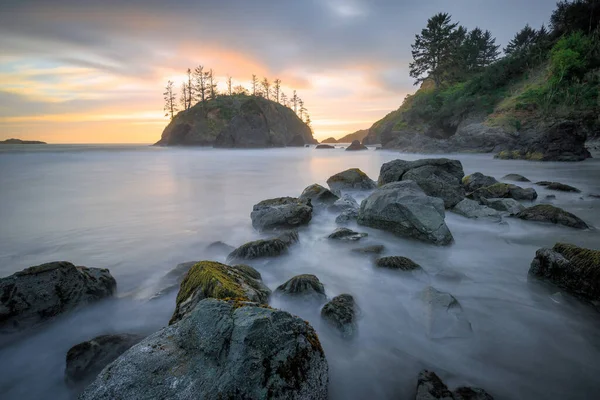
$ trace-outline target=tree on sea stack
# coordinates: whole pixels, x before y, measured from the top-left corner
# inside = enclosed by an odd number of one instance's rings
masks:
[[[204,102],[206,98],[207,91],[206,74],[202,65],[200,65],[195,68],[194,72],[195,88],[195,100],[198,102]]]
[[[263,88],[263,94],[266,99],[269,99],[270,87],[271,85],[268,79],[266,77],[262,80],[261,84]]]
[[[184,82],[184,86],[186,86],[187,95],[187,99],[186,104],[184,108],[187,109],[191,108],[193,99],[193,90],[192,77],[192,73],[190,68],[188,68],[186,72],[187,74],[188,81],[187,82],[187,86]]]
[[[252,93],[253,96],[256,96],[257,92],[256,90],[257,88],[258,83],[258,79],[256,75],[253,74],[252,77],[251,81]]]
[[[227,82],[228,94],[230,97],[233,93],[232,92],[232,80],[231,76],[228,76],[227,78]]]
[[[280,103],[280,96],[281,80],[277,78],[274,81],[273,90],[273,94],[276,102]]]
[[[186,83],[184,82],[182,85],[182,92],[180,98],[180,104],[183,110],[185,110],[189,108],[188,105],[188,91]]]
[[[178,111],[176,104],[176,94],[173,88],[173,82],[169,80],[166,86],[165,91],[163,94],[165,102],[164,111],[166,112],[164,116],[170,116],[170,120],[174,118],[174,114]]]

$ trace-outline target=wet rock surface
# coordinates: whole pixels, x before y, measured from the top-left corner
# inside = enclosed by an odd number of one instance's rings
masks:
[[[254,206],[251,213],[252,225],[256,230],[261,231],[284,230],[293,229],[309,223],[312,217],[312,206],[309,200],[304,200],[291,197],[282,197],[262,201]]]
[[[491,199],[482,198],[481,203],[495,210],[503,212],[507,212],[512,215],[517,213],[526,209],[526,207],[519,202],[513,199],[509,198],[489,198]]]
[[[334,232],[329,235],[328,238],[331,239],[345,241],[357,241],[367,236],[367,233],[360,233],[347,228],[337,228]]]
[[[370,245],[372,246],[368,246],[357,248],[352,249],[352,252],[360,254],[380,254],[385,250],[385,246],[383,245]]]
[[[464,199],[456,205],[452,210],[456,213],[465,217],[473,219],[487,219],[495,221],[500,221],[501,219],[500,213],[496,210],[487,206],[479,204],[479,203],[473,200],[468,199]]]
[[[573,214],[562,209],[548,204],[540,204],[526,209],[516,214],[516,217],[524,220],[550,223],[562,225],[578,229],[588,229],[589,227],[585,222]]]
[[[419,297],[425,306],[424,320],[428,336],[432,338],[440,338],[463,337],[470,335],[473,331],[470,323],[466,317],[462,307],[456,298],[449,293],[443,292],[431,286],[429,286],[419,293]]]
[[[501,198],[511,198],[517,200],[535,200],[537,197],[537,192],[532,188],[523,188],[516,185],[503,183],[498,183],[491,186],[481,188],[476,190],[472,195],[475,200],[482,201],[482,199]]]
[[[357,326],[356,321],[358,312],[358,308],[353,297],[348,294],[342,294],[335,297],[324,306],[321,311],[321,315],[328,323],[339,331],[342,337],[349,339],[353,337],[357,332]]]
[[[501,179],[506,180],[520,182],[531,182],[530,180],[522,175],[518,174],[507,174]]]
[[[285,253],[290,246],[299,241],[298,233],[294,231],[288,231],[290,232],[285,232],[274,238],[258,240],[246,243],[231,252],[227,257],[228,262],[239,260],[249,260],[266,257],[275,257]]]
[[[340,198],[328,189],[318,184],[313,184],[304,189],[302,193],[299,198],[301,200],[310,201],[312,205],[319,206],[323,205],[328,206],[334,204]]]
[[[454,391],[450,391],[446,385],[433,371],[424,370],[419,373],[417,387],[417,392],[415,400],[494,400],[493,397],[482,389],[470,387],[459,387]]]
[[[557,182],[541,181],[540,182],[536,182],[537,185],[543,186],[550,190],[554,190],[558,191],[569,192],[580,193],[581,191],[575,187]]]
[[[480,188],[490,186],[499,182],[493,177],[485,175],[479,172],[474,173],[466,176],[462,178],[462,183],[464,187],[467,192],[472,192]]]
[[[371,190],[376,188],[376,183],[367,176],[364,172],[357,168],[352,168],[334,175],[327,179],[327,184],[334,193],[340,193],[344,191],[354,191]]]
[[[275,293],[282,295],[307,298],[322,301],[326,300],[325,290],[323,285],[315,275],[309,274],[304,274],[295,276],[287,281],[276,289]]]
[[[406,257],[400,256],[389,256],[385,257],[380,257],[375,260],[375,264],[377,267],[398,270],[406,271],[421,270],[421,266],[410,259]]]

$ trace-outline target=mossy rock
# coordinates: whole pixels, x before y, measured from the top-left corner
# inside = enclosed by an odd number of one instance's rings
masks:
[[[260,280],[260,273],[253,268],[245,265],[231,266],[212,261],[201,261],[190,268],[182,282],[176,300],[176,309],[171,319],[170,324],[178,321],[188,314],[198,302],[206,298],[227,299],[233,298],[251,302],[266,303],[271,292]]]
[[[481,202],[482,198],[486,199],[499,198],[512,198],[516,200],[535,200],[537,197],[537,192],[531,188],[523,188],[516,185],[504,183],[497,183],[490,186],[480,188],[473,192],[473,198]]]
[[[540,204],[526,209],[516,214],[518,218],[531,221],[545,222],[562,225],[578,229],[588,229],[589,227],[585,222],[573,214],[562,209],[549,204]]]
[[[398,256],[389,256],[387,257],[381,257],[376,259],[375,263],[377,267],[404,271],[421,270],[421,266],[410,259],[406,257]]]
[[[357,168],[352,168],[336,174],[332,176],[327,180],[327,184],[334,193],[339,193],[343,191],[371,190],[376,188],[376,183],[372,180],[361,170]]]

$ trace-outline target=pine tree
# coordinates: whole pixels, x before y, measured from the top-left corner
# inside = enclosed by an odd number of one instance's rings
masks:
[[[258,79],[256,75],[254,75],[253,73],[251,82],[252,94],[254,96],[258,95],[257,94]]]
[[[266,77],[261,81],[261,85],[263,89],[263,95],[268,99],[269,99],[270,89],[270,83]]]
[[[187,72],[187,78],[188,78],[186,87],[187,93],[187,95],[186,104],[184,108],[187,109],[191,108],[193,99],[193,91],[192,76],[192,72],[190,68],[188,68],[186,72]]]
[[[201,65],[197,66],[194,71],[195,88],[194,92],[196,93],[196,100],[199,102],[205,102],[207,95],[207,89],[206,72],[204,72],[204,67]]]
[[[215,78],[214,77],[213,70],[211,69],[207,72],[206,76],[207,80],[207,86],[208,94],[210,97],[210,99],[215,99],[217,95],[217,82]]]
[[[231,96],[232,94],[232,80],[231,76],[228,76],[227,79],[227,83],[228,95]]]
[[[297,107],[299,98],[298,97],[296,93],[296,90],[294,90],[293,93],[293,95],[291,99],[291,102],[293,106],[293,110],[296,114],[297,112]]]
[[[304,112],[307,110],[304,107],[304,103],[302,99],[298,99],[299,108],[298,115],[301,120],[303,119]]]
[[[182,108],[182,110],[185,110],[189,108],[188,105],[188,98],[189,100],[188,93],[188,87],[186,83],[184,82],[182,85],[182,90],[180,98],[180,104]]]
[[[527,24],[523,29],[520,30],[508,44],[503,51],[508,55],[524,52],[530,49],[531,46],[535,43],[537,35],[536,31]]]
[[[288,106],[288,102],[287,99],[288,101],[286,94],[282,92],[281,95],[281,103],[282,105],[287,107]]]
[[[238,85],[233,88],[233,93],[237,95],[249,95],[249,91],[241,85]]]
[[[274,82],[273,89],[274,100],[279,103],[280,99],[281,80],[277,78]]]
[[[174,117],[174,116],[177,111],[176,100],[176,94],[173,88],[174,83],[169,80],[165,88],[165,92],[163,94],[165,102],[164,110],[165,112],[165,116],[170,116],[171,121]]]

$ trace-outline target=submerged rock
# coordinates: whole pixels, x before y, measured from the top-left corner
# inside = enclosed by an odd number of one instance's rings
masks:
[[[65,380],[69,386],[76,388],[83,388],[92,382],[103,368],[112,362],[131,347],[144,339],[144,336],[133,334],[112,334],[99,336],[87,341],[78,344],[72,347],[67,353],[66,358]]]
[[[312,205],[324,205],[328,206],[334,204],[340,198],[328,189],[318,184],[313,184],[304,189],[302,193],[299,198],[301,200],[310,201]]]
[[[286,312],[245,303],[227,302],[214,299],[206,299],[197,304],[187,317],[176,324],[164,328],[131,348],[101,372],[97,378],[81,395],[80,400],[144,399],[287,399],[297,400],[304,399],[326,400],[328,396],[328,365],[317,335],[312,327],[305,321]]]
[[[379,257],[375,262],[376,267],[391,269],[407,271],[418,270],[422,269],[421,266],[410,259],[402,256],[390,256],[386,257]]]
[[[414,161],[396,160],[391,161],[382,165],[378,182],[380,186],[393,182],[410,180],[416,182],[421,189],[429,196],[443,198],[446,209],[452,207],[462,200],[465,196],[465,192],[461,181],[464,175],[462,164],[457,160],[453,160],[442,158],[436,159],[423,159]]]
[[[328,209],[333,212],[348,210],[358,210],[359,206],[358,202],[354,198],[348,194],[344,194],[344,195],[332,204]]]
[[[464,187],[467,192],[472,192],[480,188],[490,186],[499,182],[493,177],[485,175],[479,172],[474,173],[466,176],[462,179],[462,183]]]
[[[480,388],[464,387],[457,388],[454,392],[451,392],[443,382],[433,371],[424,370],[419,373],[417,388],[417,392],[415,400],[494,400],[492,396]]]
[[[464,315],[462,307],[456,298],[449,293],[439,291],[430,285],[420,293],[420,298],[425,305],[426,309],[425,313],[427,334],[433,338],[463,337],[469,335],[472,331],[471,324]]]
[[[351,221],[355,221],[358,217],[358,210],[350,209],[341,212],[335,219],[335,223],[341,225],[345,225],[351,222]]]
[[[295,276],[287,281],[276,289],[275,293],[292,296],[305,297],[316,299],[320,301],[326,300],[326,297],[324,287],[317,277],[311,274],[304,274]]]
[[[501,179],[506,180],[521,182],[530,182],[530,180],[523,176],[519,174],[507,174]]]
[[[524,210],[516,214],[516,217],[525,220],[551,223],[558,224],[578,229],[588,229],[589,227],[585,222],[573,214],[562,209],[549,204],[540,204],[535,206],[527,208]]]
[[[477,202],[473,200],[468,199],[464,199],[456,205],[453,209],[454,212],[465,217],[473,219],[489,219],[495,221],[500,221],[501,219],[500,213],[496,210],[485,205],[481,205]]]
[[[343,191],[372,190],[376,188],[375,182],[368,177],[364,172],[357,168],[352,168],[331,176],[327,181],[328,185],[333,192],[339,193]]]
[[[574,187],[564,184],[558,182],[540,181],[541,182],[536,182],[537,185],[544,186],[548,189],[551,190],[561,191],[566,192],[573,192],[578,193],[582,192],[578,189]]]
[[[328,238],[331,239],[346,241],[355,241],[359,240],[369,235],[366,233],[359,233],[347,228],[337,228],[334,232],[329,235]]]
[[[32,327],[78,307],[88,304],[113,295],[116,290],[116,282],[108,269],[92,268],[77,266],[65,261],[57,261],[30,267],[6,277],[0,279],[0,333],[14,333]]]
[[[246,243],[231,252],[227,257],[227,261],[229,262],[237,260],[250,260],[265,257],[274,257],[285,253],[290,246],[298,241],[298,233],[294,231],[288,231],[290,232],[285,232],[275,238],[258,240]]]
[[[600,301],[600,250],[587,249],[570,244],[561,243],[557,243],[552,249],[544,248],[537,250],[536,255],[531,264],[529,275],[548,280],[571,293],[587,300],[596,302]]]
[[[537,198],[537,192],[532,188],[522,188],[515,185],[503,183],[498,183],[491,186],[478,189],[473,193],[473,198],[478,201],[482,202],[482,199],[501,198],[511,198],[517,200],[533,200]]]
[[[397,235],[428,242],[438,245],[447,245],[453,243],[453,238],[445,222],[444,202],[438,198],[427,196],[415,182],[409,181],[388,183],[374,191],[367,199],[362,202],[358,217],[358,224],[392,232]]]
[[[346,294],[342,294],[335,297],[324,306],[321,311],[322,318],[339,331],[343,338],[351,338],[357,333],[357,326],[356,321],[358,308],[352,295]]]
[[[481,201],[486,206],[499,211],[507,212],[512,215],[517,213],[526,209],[526,207],[517,201],[511,198],[489,198],[491,199],[482,198]]]
[[[211,261],[201,261],[193,266],[188,272],[181,284],[176,301],[176,308],[169,324],[175,323],[191,312],[200,301],[206,298],[226,299],[231,298],[259,303],[267,303],[271,291],[262,283],[260,273],[253,268],[245,265],[231,266]]]
[[[385,249],[384,245],[370,245],[372,246],[368,246],[357,248],[352,249],[351,251],[356,253],[367,254],[378,254],[382,253]]]
[[[317,149],[334,149],[335,147],[336,146],[325,144],[320,144],[315,147]]]
[[[205,251],[208,257],[209,256],[217,256],[226,255],[228,254],[236,248],[232,246],[221,241],[217,241],[212,243],[211,243],[207,246]]]
[[[368,148],[362,144],[361,143],[359,140],[353,140],[351,144],[344,150],[349,151],[353,151],[368,150]]]
[[[272,199],[264,200],[254,206],[251,215],[252,223],[253,227],[259,231],[292,229],[309,223],[312,217],[312,206],[310,200],[306,200],[290,197],[281,197]]]

